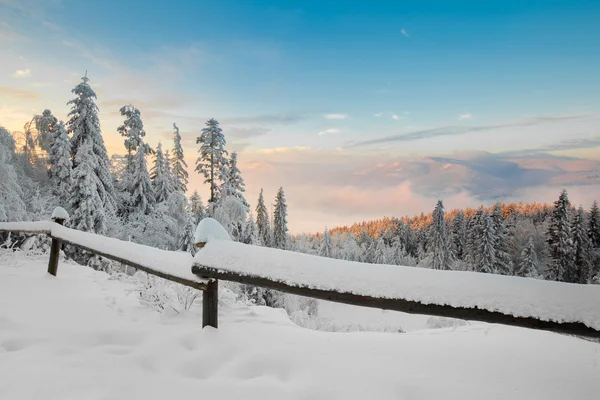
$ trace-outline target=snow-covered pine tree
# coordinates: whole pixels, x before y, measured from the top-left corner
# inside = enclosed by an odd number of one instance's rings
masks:
[[[565,281],[567,282],[585,284],[591,280],[592,276],[592,249],[590,241],[586,231],[586,218],[584,209],[580,206],[574,213],[571,226],[571,233],[573,241],[574,268],[565,275]]]
[[[323,257],[333,258],[333,248],[331,236],[329,229],[325,228],[322,239],[321,238],[319,249],[319,255]]]
[[[130,104],[122,107],[120,110],[121,116],[127,117],[126,118],[123,124],[116,129],[121,136],[125,137],[124,144],[127,151],[127,171],[131,172],[134,160],[134,154],[142,143],[143,138],[146,134],[144,130],[140,112],[137,108]]]
[[[242,239],[243,243],[253,245],[257,245],[257,246],[261,245],[260,242],[260,238],[258,234],[258,228],[255,222],[254,217],[252,212],[249,212],[246,222],[243,229]]]
[[[493,220],[488,212],[486,210],[481,217],[479,231],[481,232],[481,236],[476,241],[478,252],[475,257],[477,260],[476,271],[487,273],[496,273],[495,267],[496,265],[496,253],[495,249],[496,245],[496,238]]]
[[[206,210],[202,202],[201,197],[196,189],[190,197],[190,210],[195,219],[196,224],[199,223],[202,219],[206,217]]]
[[[267,209],[265,205],[263,193],[262,187],[258,200],[256,208],[256,224],[258,228],[258,232],[262,245],[269,247],[271,246],[271,231],[269,221],[269,217]]]
[[[97,187],[100,206],[104,208],[105,214],[114,215],[116,208],[115,193],[109,167],[110,165],[108,156],[102,136],[98,114],[98,108],[95,102],[96,94],[88,83],[87,76],[82,78],[82,82],[71,91],[77,96],[68,102],[72,107],[69,113],[70,118],[67,124],[67,131],[72,134],[71,141],[71,149],[74,169],[78,167],[80,162],[84,162],[85,158],[77,154],[84,141],[88,141],[91,148],[91,153],[86,148],[86,156],[94,159],[85,161],[94,168],[90,172],[94,174],[101,185]]]
[[[571,229],[571,205],[566,190],[562,190],[558,200],[554,202],[554,208],[550,220],[550,225],[548,229],[548,237],[547,242],[549,246],[549,254],[550,258],[546,273],[547,280],[564,281],[569,275],[574,268],[574,262],[573,241]]]
[[[484,212],[483,207],[479,207],[477,211],[470,217],[467,228],[467,238],[464,250],[463,249],[464,259],[468,264],[471,271],[478,271],[477,263],[478,265],[479,248],[478,248],[483,216]]]
[[[53,138],[49,154],[49,166],[48,173],[50,180],[50,185],[52,189],[52,193],[56,198],[59,206],[69,209],[69,200],[71,196],[71,176],[72,172],[71,149],[70,139],[65,128],[63,120],[55,124],[52,134]]]
[[[232,196],[238,198],[243,205],[248,208],[250,207],[243,194],[245,191],[245,184],[241,175],[241,171],[239,169],[237,165],[237,154],[234,150],[230,156],[228,169],[227,174],[225,180],[223,184],[222,195],[223,197]]]
[[[600,209],[598,205],[597,201],[594,201],[591,208],[589,212],[588,227],[588,238],[589,236],[591,246],[595,249],[600,248]]]
[[[526,246],[524,247],[519,260],[519,264],[516,270],[516,275],[523,277],[538,277],[538,268],[539,268],[537,256],[535,250],[534,242],[533,237],[530,236]]]
[[[175,123],[173,123],[174,133],[174,145],[172,157],[172,169],[173,175],[175,182],[175,189],[183,192],[187,192],[188,176],[187,167],[187,163],[185,162],[184,155],[181,143],[181,137],[179,129]]]
[[[283,188],[281,187],[278,192],[276,197],[273,224],[273,247],[281,249],[289,249],[289,240],[287,222],[287,206]]]
[[[154,164],[152,168],[150,178],[153,186],[155,199],[157,203],[165,201],[174,190],[172,179],[169,172],[167,160],[166,160],[162,150],[162,145],[160,141],[155,152],[155,157]]]
[[[198,248],[195,245],[195,241],[194,237],[197,224],[195,222],[195,218],[191,212],[187,212],[186,215],[186,222],[182,230],[181,234],[179,238],[178,245],[179,250],[189,252],[194,256]]]
[[[134,157],[131,169],[131,179],[128,186],[130,195],[130,206],[133,212],[139,212],[145,214],[150,213],[152,207],[156,202],[154,193],[147,166],[146,155],[150,150],[149,146],[142,141],[138,147],[137,151]]]
[[[103,204],[101,193],[105,193],[103,183],[95,172],[98,168],[96,164],[99,158],[94,153],[93,146],[93,138],[87,135],[79,144],[74,161],[74,167],[72,173],[72,188],[70,200],[70,209],[71,211],[69,224],[71,228],[91,233],[102,234],[106,233],[107,217]]]
[[[467,224],[465,216],[463,212],[460,209],[456,214],[452,223],[451,238],[451,244],[453,253],[458,260],[463,260],[464,254],[464,249],[466,245],[467,237]]]
[[[385,243],[383,235],[379,235],[378,239],[376,243],[374,255],[374,263],[379,264],[390,264],[388,249],[388,247]]]
[[[218,199],[220,190],[220,186],[224,181],[228,171],[228,163],[226,157],[228,153],[225,149],[226,141],[218,122],[214,119],[210,119],[206,124],[196,142],[201,144],[199,151],[200,155],[196,162],[196,171],[205,177],[204,183],[210,184],[210,191],[209,208],[215,204]]]
[[[513,275],[513,264],[509,254],[509,244],[508,231],[505,225],[504,218],[502,214],[500,204],[497,203],[493,208],[491,215],[495,232],[495,264],[494,269],[496,274]]]
[[[432,223],[429,232],[429,249],[432,254],[431,265],[431,269],[447,270],[451,269],[451,264],[453,259],[450,245],[446,231],[446,224],[444,218],[444,208],[443,203],[440,199],[437,203],[432,215]]]
[[[26,215],[26,205],[23,199],[23,192],[19,182],[19,178],[13,164],[15,153],[15,142],[8,130],[0,126],[0,221],[22,221]]]
[[[176,191],[177,186],[177,182],[173,173],[172,166],[172,161],[171,156],[169,150],[165,150],[163,156],[164,158],[163,171],[168,181],[172,192]],[[183,192],[185,196],[185,192],[181,191]]]

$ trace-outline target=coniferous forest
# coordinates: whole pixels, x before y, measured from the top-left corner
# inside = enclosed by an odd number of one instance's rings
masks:
[[[48,109],[25,123],[23,132],[10,132],[0,127],[0,221],[46,220],[55,206],[63,206],[70,214],[69,226],[79,230],[106,235],[165,249],[194,252],[193,234],[198,221],[208,216],[218,219],[235,241],[354,261],[518,276],[583,284],[600,283],[600,210],[596,201],[586,209],[571,204],[566,189],[559,193],[554,204],[498,203],[477,208],[446,211],[440,199],[431,213],[414,216],[401,216],[328,229],[321,233],[292,235],[288,233],[286,196],[283,187],[273,195],[274,206],[272,214],[268,212],[266,196],[262,191],[253,207],[245,197],[245,187],[236,152],[228,152],[226,136],[216,119],[209,119],[196,140],[198,151],[196,164],[188,166],[185,160],[179,127],[173,123],[173,140],[169,143],[153,143],[145,133],[142,112],[133,105],[125,105],[119,110],[123,120],[117,131],[123,138],[123,153],[109,156],[104,143],[96,96],[87,76],[72,90],[68,116],[56,116]],[[30,238],[0,234],[4,246],[46,250],[49,240],[41,236]],[[111,272],[120,269],[113,262],[67,249],[67,255],[80,263]],[[281,303],[272,291],[244,288],[240,293],[258,303],[277,306]],[[197,192],[188,190],[190,172],[203,176],[209,196],[205,203]]]

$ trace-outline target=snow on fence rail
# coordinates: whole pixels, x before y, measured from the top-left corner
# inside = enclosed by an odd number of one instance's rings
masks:
[[[167,251],[62,227],[63,215],[55,215],[55,222],[34,222],[0,223],[0,231],[45,234],[53,238],[48,272],[56,275],[60,245],[64,242],[166,279],[203,291],[203,326],[218,327],[218,279],[270,288],[293,294],[360,306],[502,324],[557,332],[600,339],[600,285],[580,285],[470,272],[438,271],[409,267],[356,263],[261,247],[251,246],[226,240],[227,235],[215,228],[217,222],[207,218],[199,224],[196,236],[200,250],[193,259],[188,253]]]
[[[442,271],[411,267],[359,263],[320,257],[276,249],[252,246],[229,241],[212,241],[196,254],[192,271],[200,276],[271,288],[293,294],[355,305],[400,311],[410,313],[432,315],[510,325],[600,338],[600,286],[571,284],[516,277],[495,275],[472,272]]]

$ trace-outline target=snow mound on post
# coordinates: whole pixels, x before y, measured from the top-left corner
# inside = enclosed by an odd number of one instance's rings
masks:
[[[207,243],[213,240],[220,240],[229,241],[231,240],[229,235],[223,226],[216,220],[212,218],[204,218],[199,223],[195,232],[195,243]]]
[[[67,220],[69,219],[69,215],[67,211],[64,208],[60,207],[56,207],[53,211],[51,217],[52,220],[58,219]]]

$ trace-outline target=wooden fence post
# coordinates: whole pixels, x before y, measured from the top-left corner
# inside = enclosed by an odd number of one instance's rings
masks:
[[[61,246],[61,241],[58,239],[53,237],[52,240],[50,256],[48,267],[48,273],[56,277],[57,273],[58,265]],[[52,220],[59,225],[63,225],[65,220],[60,218],[53,218]]]
[[[207,289],[203,291],[203,320],[202,324],[203,328],[207,326],[218,328],[218,280],[212,278],[207,285]]]
[[[203,318],[202,327],[211,326],[218,329],[218,279],[211,279],[207,284],[207,288],[203,292]],[[201,249],[205,246],[206,242],[197,242],[195,246]]]

